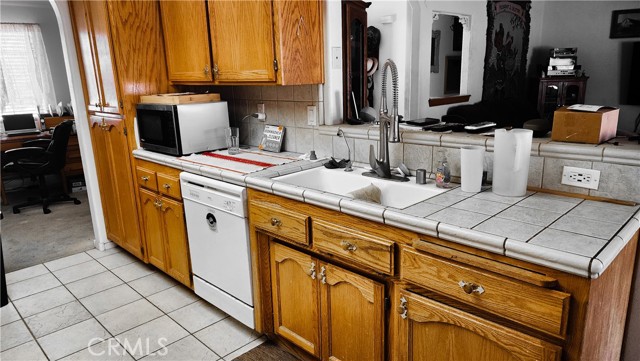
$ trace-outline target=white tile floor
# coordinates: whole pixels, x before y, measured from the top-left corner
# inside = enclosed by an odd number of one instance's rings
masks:
[[[8,294],[11,302],[0,310],[0,360],[145,360],[220,360],[229,361],[262,343],[266,339],[201,299],[190,290],[158,271],[117,248],[104,251],[92,250],[17,271],[7,274]]]

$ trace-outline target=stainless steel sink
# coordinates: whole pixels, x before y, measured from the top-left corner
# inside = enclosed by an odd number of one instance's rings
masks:
[[[415,177],[410,177],[410,182],[400,183],[382,179],[366,177],[361,174],[369,169],[354,167],[352,172],[345,172],[341,169],[330,169],[320,167],[274,178],[273,180],[302,187],[353,198],[349,193],[372,184],[378,187],[381,191],[381,205],[403,209],[439,194],[448,190],[436,187],[433,181],[426,184],[415,184]]]

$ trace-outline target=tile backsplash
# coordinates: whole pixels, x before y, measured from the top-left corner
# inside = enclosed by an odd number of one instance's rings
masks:
[[[337,158],[346,158],[348,153],[345,139],[351,151],[351,159],[357,162],[368,163],[370,146],[373,145],[377,154],[379,130],[362,126],[357,127],[346,125],[340,126],[345,130],[346,138],[336,136],[338,126],[324,126],[323,85],[301,85],[297,86],[226,86],[206,87],[208,91],[220,93],[223,100],[229,101],[230,123],[240,128],[241,144],[258,145],[265,125],[270,124],[283,125],[286,129],[283,150],[304,153],[314,149],[319,156],[333,156]],[[640,201],[640,145],[634,145],[595,147],[591,145],[561,143],[535,138],[530,161],[528,185],[532,187],[624,200]],[[402,132],[402,143],[390,144],[390,159],[393,166],[403,162],[412,170],[422,168],[430,172],[434,171],[442,157],[446,156],[450,164],[453,181],[460,182],[459,147],[465,144],[486,145],[485,168],[488,172],[488,179],[492,180],[493,156],[493,140],[464,134],[440,134],[421,132]],[[564,165],[601,170],[600,186],[598,191],[561,185],[562,170]],[[307,121],[307,105],[317,105],[318,126],[308,126]],[[246,115],[257,112],[258,103],[264,103],[267,117],[265,123]],[[204,91],[200,87],[194,91]]]

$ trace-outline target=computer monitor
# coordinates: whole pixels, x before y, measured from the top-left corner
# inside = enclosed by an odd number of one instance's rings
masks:
[[[33,114],[29,113],[30,114],[7,114],[2,116],[5,132],[8,135],[30,133],[34,133],[39,132],[39,128],[37,126],[36,120]]]

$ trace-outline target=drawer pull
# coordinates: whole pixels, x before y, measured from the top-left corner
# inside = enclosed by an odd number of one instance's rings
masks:
[[[311,279],[315,280],[316,278],[316,273],[315,269],[316,265],[315,262],[311,262],[310,273],[310,275]]]
[[[167,190],[169,190],[171,187],[171,185],[166,183],[162,185],[164,186],[163,187]]]
[[[458,284],[463,290],[466,294],[471,294],[473,293],[482,294],[485,292],[484,288],[480,285],[464,281],[460,281]]]
[[[142,176],[141,179],[145,182],[147,182],[149,179],[149,177],[147,176]]]
[[[397,311],[402,319],[405,319],[409,316],[407,316],[408,310],[406,306],[407,302],[406,298],[403,295],[400,299],[400,304],[397,308]]]
[[[271,225],[275,227],[279,226],[283,223],[280,220],[274,217],[275,218],[271,218]]]
[[[154,203],[154,204],[157,208],[161,208],[163,204],[161,200],[156,199]]]
[[[357,246],[347,241],[342,241],[341,244],[344,250],[351,252],[355,252],[357,250]]]
[[[321,278],[321,282],[322,284],[326,284],[326,267],[322,265],[320,274]]]

